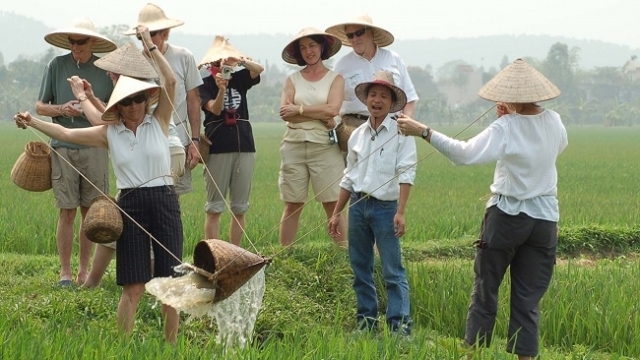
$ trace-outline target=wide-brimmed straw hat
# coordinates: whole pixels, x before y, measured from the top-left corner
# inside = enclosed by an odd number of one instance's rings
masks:
[[[282,57],[285,62],[292,64],[298,64],[295,55],[295,49],[298,45],[298,41],[305,37],[314,36],[322,36],[326,38],[326,43],[329,47],[327,55],[327,59],[333,56],[340,50],[342,45],[340,39],[334,35],[311,27],[300,30],[294,39],[285,46],[282,52]]]
[[[502,70],[479,90],[478,95],[484,99],[497,102],[516,103],[532,103],[552,99],[560,95],[560,90],[548,79],[538,71],[522,59],[516,59],[514,62]]]
[[[380,85],[388,87],[395,95],[396,99],[389,112],[392,113],[397,112],[403,109],[407,102],[407,98],[405,92],[394,84],[393,74],[390,71],[382,70],[375,73],[374,76],[373,81],[358,84],[354,90],[357,97],[362,103],[366,104],[369,88],[373,85]]]
[[[102,57],[94,62],[97,67],[110,72],[135,78],[148,79],[155,79],[159,78],[159,74],[149,59],[143,55],[141,51],[133,43],[129,43],[118,48],[114,51]]]
[[[346,35],[345,27],[351,25],[360,25],[374,30],[374,37],[373,39],[375,44],[380,47],[388,46],[394,42],[394,37],[390,32],[383,28],[374,25],[370,16],[366,14],[360,14],[345,22],[334,25],[326,29],[325,31],[338,37],[344,46],[351,46]]]
[[[162,30],[177,27],[183,25],[184,21],[168,18],[162,9],[156,5],[148,2],[139,13],[137,25],[124,32],[124,35],[136,35],[136,27],[140,25],[147,27],[150,32]]]
[[[110,97],[104,113],[101,117],[103,121],[115,121],[120,119],[120,115],[117,110],[116,104],[125,98],[142,91],[145,91],[147,95],[147,108],[158,102],[160,90],[158,85],[155,82],[147,80],[140,80],[125,76],[120,76]]]
[[[199,69],[210,64],[219,60],[231,57],[240,58],[245,56],[237,50],[234,46],[230,44],[228,40],[223,36],[218,35],[214,39],[212,44],[200,62],[198,66]]]
[[[96,39],[91,51],[95,53],[105,53],[110,52],[116,49],[117,45],[107,37],[98,33],[93,23],[89,19],[82,17],[83,18],[76,19],[70,27],[59,29],[51,32],[44,37],[45,41],[50,44],[57,47],[70,50],[71,46],[68,39],[70,35],[75,35],[91,37]]]

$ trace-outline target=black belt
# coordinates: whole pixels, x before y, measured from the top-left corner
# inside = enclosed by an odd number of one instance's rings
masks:
[[[368,193],[362,192],[355,192],[355,194],[358,199],[365,198],[370,198],[378,200],[376,198],[372,196]]]
[[[361,120],[365,121],[369,119],[369,116],[367,116],[359,114],[346,114],[343,116],[353,117],[358,119]]]

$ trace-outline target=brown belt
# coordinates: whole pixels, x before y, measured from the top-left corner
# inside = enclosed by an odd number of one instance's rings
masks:
[[[361,120],[365,121],[369,119],[369,116],[358,114],[346,114],[342,116],[344,116],[353,117],[358,119]]]

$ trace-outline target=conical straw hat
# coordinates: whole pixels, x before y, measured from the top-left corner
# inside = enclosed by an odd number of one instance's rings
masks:
[[[213,303],[226,299],[242,286],[266,265],[270,263],[271,259],[256,255],[242,248],[222,240],[212,239],[199,241],[194,250],[194,266],[204,271],[195,270],[202,275],[210,277],[209,280],[213,282],[211,287],[217,289]]]
[[[373,81],[358,84],[354,90],[357,97],[361,102],[365,104],[370,86],[375,85],[380,85],[388,87],[395,95],[396,99],[389,112],[392,113],[398,112],[404,108],[407,102],[407,98],[405,92],[394,84],[393,74],[390,71],[382,70],[375,73],[374,76]]]
[[[74,20],[74,22],[70,27],[56,30],[44,36],[46,42],[57,47],[70,50],[71,46],[68,39],[70,35],[76,35],[92,37],[96,40],[91,50],[94,53],[105,53],[110,52],[116,49],[117,45],[107,37],[98,33],[93,23],[88,19],[84,17]]]
[[[295,37],[291,42],[286,45],[282,52],[282,57],[285,62],[292,64],[298,64],[295,56],[295,47],[298,46],[298,41],[302,38],[312,36],[322,36],[326,38],[326,43],[329,47],[327,55],[327,59],[333,56],[340,50],[342,45],[339,38],[334,35],[324,32],[315,28],[308,27],[301,30]]]
[[[114,51],[102,57],[94,62],[97,67],[110,72],[135,78],[144,79],[156,79],[160,76],[149,59],[143,55],[141,51],[133,43],[129,43],[118,48]]]
[[[120,76],[110,97],[104,113],[101,117],[103,121],[115,121],[120,119],[120,116],[117,111],[116,104],[123,99],[141,91],[146,91],[147,95],[147,105],[148,107],[158,102],[159,96],[159,85],[152,81],[148,80],[147,81],[139,80],[126,76]]]
[[[183,25],[184,21],[168,18],[160,7],[154,4],[149,3],[143,7],[139,14],[137,25],[124,32],[124,35],[136,35],[136,26],[141,25],[147,27],[150,32],[172,28]]]
[[[326,29],[326,32],[334,35],[339,38],[343,45],[347,46],[351,46],[346,35],[345,28],[350,25],[360,25],[374,30],[374,42],[377,46],[382,47],[388,46],[394,42],[394,36],[387,30],[378,26],[373,25],[371,17],[367,14],[360,14],[345,22],[334,25]]]
[[[245,56],[237,50],[234,46],[229,43],[228,39],[219,35],[214,38],[214,40],[212,44],[200,62],[198,66],[199,69],[212,63],[222,59],[231,57],[240,58]]]
[[[484,99],[497,102],[516,103],[532,103],[552,99],[560,95],[560,90],[548,79],[525,61],[517,58],[514,62],[502,70],[479,90],[478,95]]]

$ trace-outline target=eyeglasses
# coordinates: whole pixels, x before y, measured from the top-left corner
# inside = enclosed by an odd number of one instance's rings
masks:
[[[134,101],[137,105],[147,100],[146,94],[142,93],[132,97],[127,97],[119,101],[118,104],[122,105],[123,106],[130,106]]]
[[[359,37],[363,35],[366,31],[367,28],[365,27],[361,29],[354,32],[348,33],[345,34],[348,39],[352,39],[355,37]]]
[[[83,39],[75,40],[70,37],[68,37],[68,42],[69,40],[70,45],[76,45],[76,44],[80,46],[85,45],[90,39],[90,37],[85,38]]]
[[[150,34],[150,37],[154,37],[160,32],[158,31],[152,31],[148,34]],[[140,34],[136,34],[136,36],[138,40],[142,40],[141,36]]]

